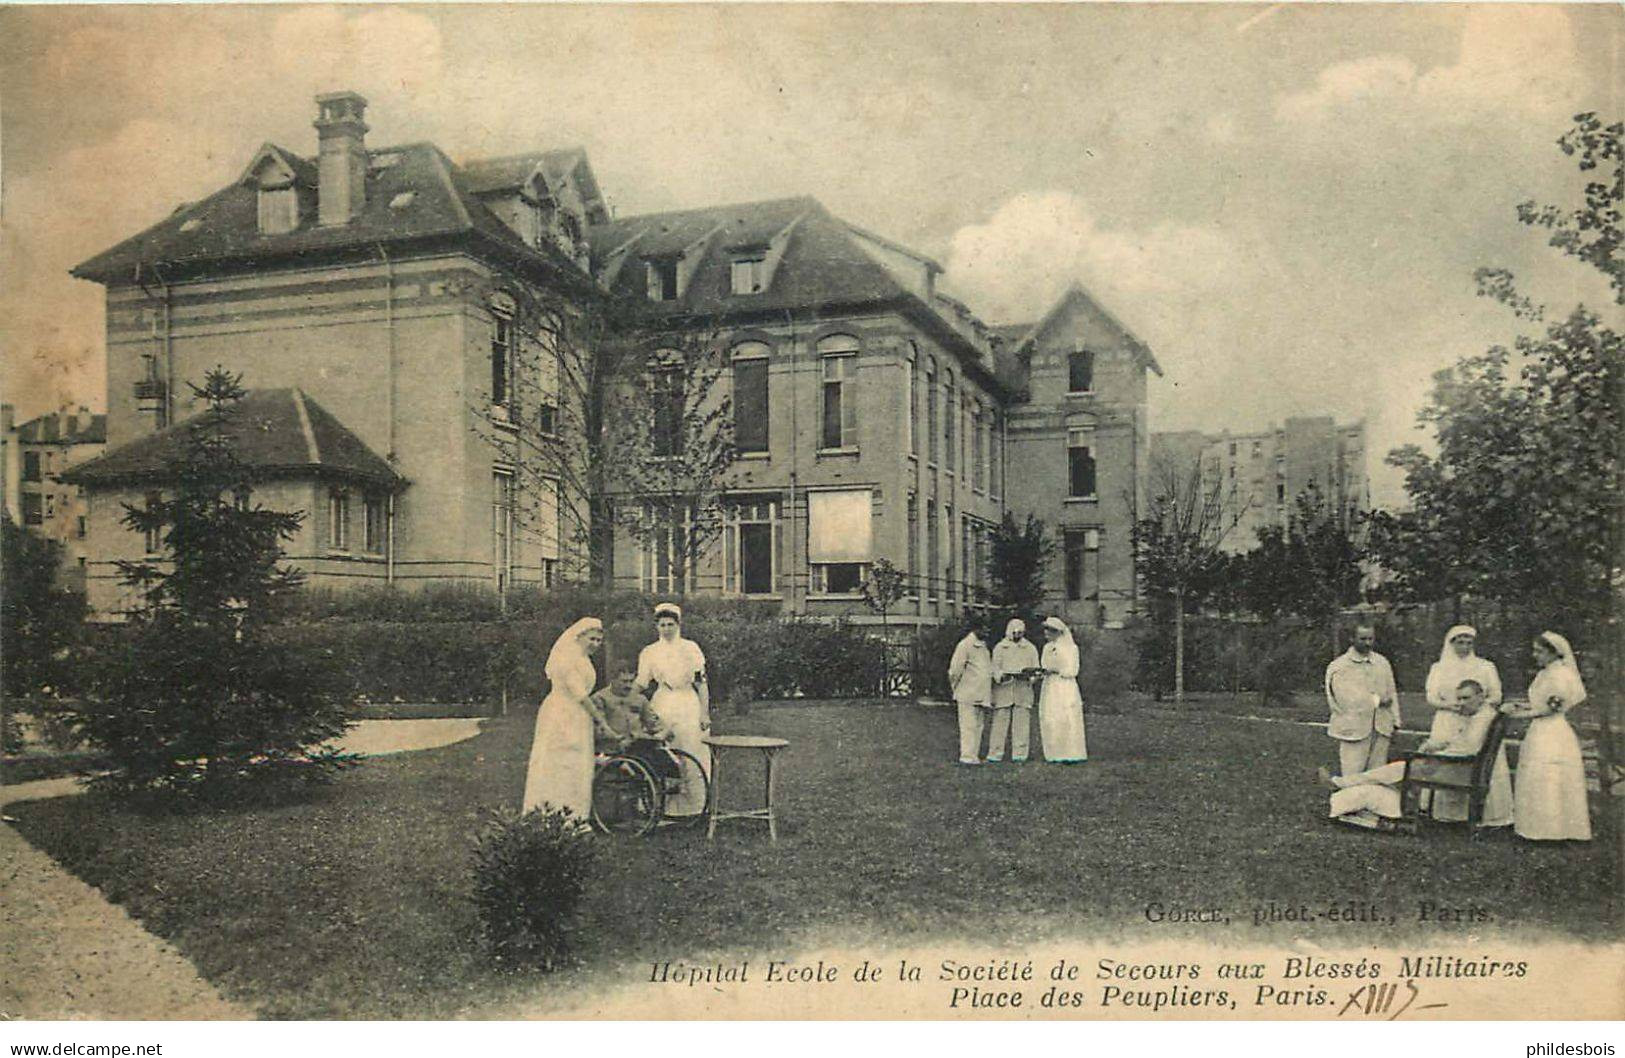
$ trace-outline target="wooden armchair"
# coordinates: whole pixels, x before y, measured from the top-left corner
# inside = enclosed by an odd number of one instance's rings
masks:
[[[1509,720],[1503,713],[1493,720],[1478,754],[1471,758],[1418,751],[1407,755],[1405,772],[1400,786],[1401,812],[1400,828],[1414,834],[1424,818],[1431,824],[1443,823],[1434,817],[1433,808],[1437,796],[1430,796],[1424,806],[1423,792],[1447,791],[1466,795],[1468,805],[1467,820],[1470,835],[1478,835],[1493,770],[1507,731]]]

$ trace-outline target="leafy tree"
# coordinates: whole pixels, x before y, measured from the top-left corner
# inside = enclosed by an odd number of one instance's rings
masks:
[[[882,627],[886,626],[890,609],[907,596],[910,588],[908,575],[886,558],[874,560],[862,584],[863,595],[867,606],[881,617]]]
[[[1557,143],[1585,172],[1600,171],[1604,179],[1589,179],[1576,209],[1525,202],[1517,210],[1522,223],[1552,231],[1550,245],[1605,274],[1615,303],[1606,316],[1581,305],[1556,320],[1520,292],[1508,270],[1489,267],[1478,272],[1479,293],[1500,301],[1538,330],[1435,374],[1433,391],[1418,420],[1438,439],[1436,456],[1412,444],[1391,452],[1387,461],[1405,471],[1412,510],[1374,518],[1372,549],[1396,574],[1399,588],[1415,598],[1436,598],[1465,593],[1520,605],[1551,626],[1570,630],[1578,649],[1602,660],[1600,686],[1616,694],[1620,684],[1622,512],[1625,495],[1625,350],[1617,326],[1618,306],[1625,305],[1625,262],[1621,258],[1620,206],[1625,193],[1621,122],[1607,124],[1586,112]],[[1605,772],[1614,771],[1613,711],[1605,695],[1599,700]]]
[[[1184,701],[1185,619],[1215,593],[1227,564],[1220,545],[1242,516],[1243,508],[1219,474],[1204,474],[1200,462],[1160,458],[1153,461],[1145,516],[1135,522],[1132,539],[1138,572],[1150,602],[1153,633],[1145,642],[1154,653],[1172,625],[1174,685],[1176,700]]]
[[[56,582],[62,555],[61,543],[34,533],[0,518],[0,550],[4,568],[0,576],[0,622],[0,694],[10,702],[56,691],[72,674],[72,659],[66,656],[79,639],[86,607],[83,595],[58,588]]]
[[[1258,531],[1259,546],[1234,560],[1230,577],[1243,604],[1267,622],[1286,616],[1298,617],[1315,626],[1331,629],[1340,608],[1358,602],[1361,579],[1360,551],[1328,507],[1319,488],[1313,485],[1295,498],[1295,506],[1286,526],[1269,526]]]
[[[165,562],[119,562],[123,579],[143,602],[97,667],[91,693],[64,711],[71,726],[103,749],[112,767],[92,783],[121,793],[147,789],[208,796],[242,788],[242,781],[324,776],[351,759],[321,745],[343,733],[349,721],[328,688],[332,675],[319,660],[270,642],[264,628],[276,602],[299,586],[301,574],[281,566],[282,544],[296,533],[303,515],[269,510],[252,503],[253,472],[236,455],[232,430],[235,405],[244,396],[239,377],[216,367],[193,392],[208,406],[187,428],[184,451],[172,470],[173,493],[147,509],[126,505],[125,526],[160,535]]]
[[[1047,592],[1046,585],[1049,568],[1057,551],[1057,545],[1041,519],[1029,514],[1024,523],[1018,524],[1007,511],[998,525],[993,528],[990,538],[989,578],[992,584],[990,601],[995,610],[1030,620],[1041,612]]]
[[[732,472],[738,452],[734,439],[726,341],[719,332],[700,329],[637,336],[618,356],[619,370],[612,380],[605,418],[606,442],[604,461],[614,523],[649,550],[670,555],[673,582],[689,585],[702,557],[712,550],[725,529],[726,495],[735,481]]]

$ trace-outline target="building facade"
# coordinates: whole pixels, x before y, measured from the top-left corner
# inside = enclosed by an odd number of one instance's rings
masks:
[[[81,407],[61,409],[15,425],[10,404],[3,410],[4,442],[4,489],[7,518],[40,535],[57,541],[63,546],[59,585],[73,591],[85,591],[88,561],[88,505],[78,486],[62,478],[74,468],[100,455],[106,448],[106,417]]]
[[[663,593],[722,593],[778,601],[787,613],[863,613],[862,582],[880,558],[909,574],[910,594],[892,616],[937,622],[985,607],[990,532],[1004,514],[1037,513],[1068,542],[1050,594],[1074,621],[1119,621],[1135,603],[1129,531],[1146,476],[1145,369],[1157,367],[1146,348],[1082,291],[1074,288],[1036,325],[994,329],[937,289],[938,263],[837,217],[809,197],[611,219],[583,152],[559,150],[457,165],[431,144],[369,148],[363,98],[342,92],[318,98],[316,157],[264,144],[234,183],[74,270],[107,287],[108,455],[75,471],[90,500],[92,607],[106,613],[122,606],[113,563],[146,555],[151,544],[118,525],[116,513],[162,488],[163,469],[191,407],[185,386],[218,365],[241,375],[252,396],[251,426],[279,441],[244,445],[270,497],[308,515],[288,558],[318,584],[549,583],[582,575],[596,494],[616,516],[606,550],[615,584]],[[719,345],[718,391],[729,395],[736,456],[727,468],[709,547],[685,558],[698,511],[610,480],[594,493],[583,447],[600,397],[607,426],[627,409],[660,417],[671,374],[670,346],[700,336]],[[645,366],[594,388],[608,351],[583,320],[609,315],[648,352]],[[1094,372],[1085,390],[1069,389],[1085,353]]]
[[[1299,497],[1313,497],[1345,531],[1360,533],[1363,515],[1371,508],[1364,420],[1340,425],[1331,416],[1287,417],[1280,426],[1253,433],[1222,433],[1170,432],[1153,435],[1153,460],[1171,460],[1181,468],[1199,460],[1204,487],[1217,480],[1235,523],[1221,545],[1229,554],[1249,551],[1257,547],[1260,531],[1267,527],[1285,528],[1296,511]]]

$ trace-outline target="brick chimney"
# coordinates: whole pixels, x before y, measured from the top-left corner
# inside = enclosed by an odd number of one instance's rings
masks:
[[[367,102],[358,92],[347,91],[317,95],[318,117],[314,124],[319,137],[318,182],[318,219],[321,226],[345,224],[354,219],[365,205],[366,195],[365,183],[368,166],[364,140],[368,127],[363,120]]]

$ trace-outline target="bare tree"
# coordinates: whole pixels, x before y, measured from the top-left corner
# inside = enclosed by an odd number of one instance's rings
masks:
[[[1174,636],[1174,687],[1176,702],[1184,700],[1185,613],[1198,605],[1214,591],[1224,560],[1221,545],[1248,507],[1218,473],[1204,474],[1200,458],[1185,463],[1163,456],[1152,462],[1145,516],[1136,522],[1132,533],[1138,574],[1148,595],[1161,598],[1169,605]]]

